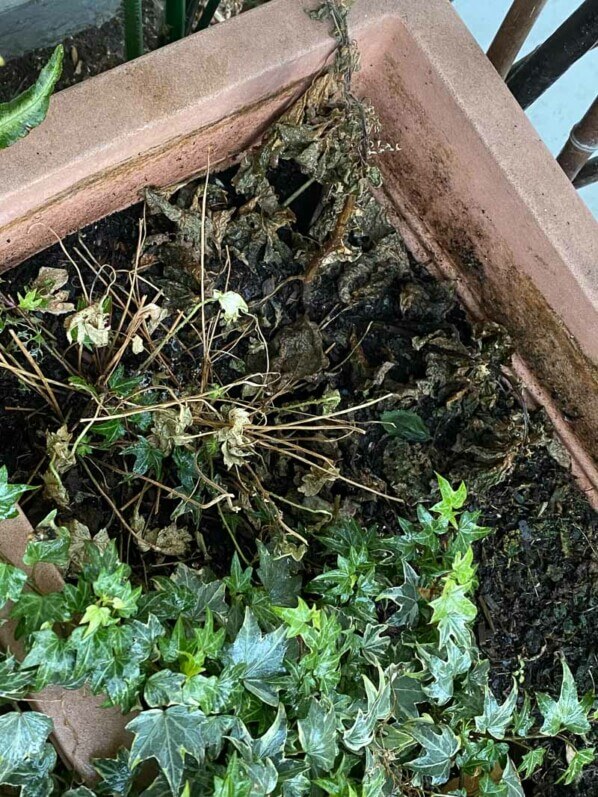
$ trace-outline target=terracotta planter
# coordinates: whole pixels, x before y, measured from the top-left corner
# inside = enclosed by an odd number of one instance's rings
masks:
[[[492,318],[508,327],[519,353],[514,363],[531,391],[546,406],[575,459],[576,470],[589,492],[598,479],[592,459],[598,452],[595,430],[598,422],[598,226],[494,70],[446,0],[357,0],[351,14],[351,31],[362,52],[362,70],[355,77],[355,91],[373,103],[383,123],[383,140],[401,149],[378,157],[385,177],[383,197],[412,250],[455,281],[464,303],[474,315]],[[136,201],[143,186],[173,183],[203,171],[221,169],[257,140],[268,123],[299,94],[325,65],[334,47],[325,26],[308,18],[305,7],[318,1],[274,0],[269,4],[58,94],[45,124],[0,157],[0,270],[9,268],[68,233]]]

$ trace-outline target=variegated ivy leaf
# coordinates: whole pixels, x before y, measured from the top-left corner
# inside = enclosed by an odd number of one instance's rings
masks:
[[[232,645],[225,651],[224,662],[231,665],[238,664],[245,664],[245,670],[243,682],[247,689],[269,705],[277,706],[278,702],[277,692],[275,688],[270,682],[272,678],[284,672],[283,660],[286,649],[286,627],[280,626],[271,633],[263,634],[252,611],[247,607],[243,624]]]
[[[488,775],[484,775],[481,780],[479,786],[479,797],[525,797],[519,776],[516,769],[508,757],[506,766],[499,781],[495,780]]]
[[[13,518],[18,515],[17,502],[23,493],[34,488],[25,484],[10,484],[8,481],[8,472],[6,466],[2,465],[0,468],[0,521]]]
[[[268,730],[260,737],[252,742],[252,752],[255,760],[260,760],[269,759],[278,760],[283,757],[288,732],[286,712],[284,706],[280,704],[274,721]]]
[[[546,752],[546,748],[539,747],[529,751],[523,756],[520,764],[518,770],[524,779],[530,778],[533,773],[541,766],[544,760]]]
[[[422,754],[407,764],[409,768],[423,777],[429,778],[432,785],[442,784],[447,781],[454,758],[460,747],[459,739],[447,725],[434,725],[422,724],[415,725],[409,731],[412,736],[422,747]]]
[[[504,738],[507,727],[511,724],[513,717],[517,701],[517,685],[514,680],[512,689],[508,697],[502,705],[498,703],[490,689],[486,686],[484,702],[484,711],[483,715],[476,717],[475,720],[476,729],[481,733],[487,733],[500,740]]]
[[[439,706],[445,705],[453,696],[454,690],[454,682],[457,677],[468,672],[472,664],[471,654],[468,649],[461,649],[449,639],[444,650],[446,658],[435,655],[422,646],[417,645],[417,655],[426,667],[433,680],[422,687],[423,691]]]
[[[387,621],[389,625],[398,627],[403,626],[412,627],[417,621],[419,614],[419,605],[420,595],[418,587],[419,583],[419,578],[416,572],[405,559],[402,564],[403,570],[404,583],[399,587],[390,588],[384,591],[377,596],[376,601],[385,600],[390,600],[399,606],[399,609],[390,616]]]
[[[569,785],[577,781],[580,777],[584,768],[595,761],[595,747],[590,747],[583,749],[574,751],[570,758],[568,754],[568,765],[567,769],[561,778],[557,782]]]
[[[311,764],[318,769],[326,772],[332,769],[338,752],[335,709],[331,703],[323,699],[319,701],[314,698],[311,702],[308,714],[305,718],[298,721],[298,730],[300,744]]]
[[[355,720],[352,726],[343,733],[343,743],[352,752],[358,752],[372,743],[377,723],[388,718],[391,710],[391,685],[384,672],[379,668],[379,684],[378,688],[364,675],[363,679],[367,697],[367,711],[359,709]]]
[[[588,710],[584,708],[578,698],[577,688],[571,672],[564,658],[562,662],[563,678],[558,702],[546,694],[540,692],[537,696],[538,706],[544,718],[544,722],[540,729],[541,734],[552,736],[557,734],[563,728],[575,734],[584,734],[590,730],[590,724],[587,718]]]
[[[477,612],[476,606],[466,597],[469,587],[459,585],[450,577],[445,581],[442,593],[440,597],[430,602],[434,612],[430,622],[438,624],[441,646],[445,646],[450,638],[460,647],[469,647],[471,640],[471,633],[470,626],[476,618]]]
[[[20,569],[12,565],[6,563],[0,562],[0,609],[3,608],[7,601],[14,601],[18,599],[24,587],[27,580],[26,574]]]
[[[130,768],[134,769],[142,762],[151,758],[155,759],[166,777],[173,794],[179,794],[183,776],[185,755],[191,756],[199,762],[203,761],[207,748],[219,748],[225,735],[230,729],[233,718],[224,716],[206,717],[200,710],[176,705],[163,710],[153,709],[142,712],[126,726],[135,736],[130,752],[129,763]]]
[[[38,712],[32,711],[12,711],[0,716],[0,783],[6,783],[11,774],[19,767],[28,762],[36,762],[43,754],[47,739],[53,728],[53,723],[50,718]]]

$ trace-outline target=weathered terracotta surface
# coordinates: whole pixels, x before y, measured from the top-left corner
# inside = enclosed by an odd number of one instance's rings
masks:
[[[386,182],[382,195],[411,247],[455,283],[464,303],[475,314],[501,322],[511,331],[518,353],[515,365],[556,422],[588,490],[598,485],[594,458],[598,453],[598,226],[494,70],[446,0],[357,0],[351,14],[351,31],[361,47],[363,69],[356,76],[355,91],[373,103],[383,123],[383,140],[401,148],[379,158]],[[0,153],[0,272],[69,232],[134,202],[146,185],[165,185],[233,161],[324,66],[334,47],[324,25],[309,19],[300,0],[273,0],[269,4],[56,95],[47,122],[9,150]],[[65,724],[80,718],[83,725],[71,761],[84,769],[93,743],[114,745],[123,730],[117,721],[110,731],[85,706],[68,709]]]
[[[92,758],[113,757],[121,746],[130,744],[132,737],[125,729],[125,725],[132,718],[123,716],[116,708],[101,708],[103,697],[89,694],[85,689],[68,691],[57,687],[48,687],[27,700],[32,709],[47,714],[54,722],[53,740],[57,750],[67,765],[76,771],[87,781],[93,781],[96,774],[91,764]],[[40,564],[32,570],[21,563],[32,527],[22,513],[16,518],[0,522],[0,552],[2,559],[22,568],[32,579],[39,591],[44,594],[62,589],[63,581],[58,569],[52,565]],[[12,620],[0,625],[0,648],[11,650],[19,659],[24,656],[23,648],[13,635],[15,624]],[[6,615],[6,606],[0,615]]]

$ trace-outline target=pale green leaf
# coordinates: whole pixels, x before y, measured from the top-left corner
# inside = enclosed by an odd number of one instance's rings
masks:
[[[476,729],[481,733],[487,733],[500,740],[504,738],[507,727],[512,722],[517,700],[517,686],[514,681],[513,687],[508,697],[502,705],[498,703],[490,689],[486,686],[484,701],[484,707],[483,714],[475,718]]]
[[[585,766],[591,764],[595,759],[595,747],[590,747],[575,751],[569,762],[567,769],[558,782],[566,785],[570,785],[579,779]]]
[[[37,126],[44,120],[49,106],[50,98],[56,83],[61,75],[64,50],[62,45],[58,45],[47,64],[43,67],[35,84],[7,102],[0,104],[0,148],[6,148],[28,134],[30,130]]]
[[[530,777],[543,763],[546,753],[546,748],[539,747],[529,751],[523,756],[520,764],[518,770],[522,777],[526,779]]]
[[[440,646],[446,645],[449,639],[453,639],[455,643],[463,647],[469,647],[471,639],[471,632],[469,627],[476,617],[477,613],[476,606],[465,596],[469,588],[457,584],[452,578],[447,578],[444,584],[443,591],[440,597],[430,602],[430,605],[433,609],[432,623],[437,623],[440,635]]]
[[[578,693],[573,676],[564,658],[562,662],[563,677],[559,699],[556,701],[546,694],[540,692],[537,696],[538,706],[544,718],[540,733],[545,735],[554,736],[563,728],[575,734],[584,734],[590,730],[590,724],[587,718],[587,711],[578,699]]]

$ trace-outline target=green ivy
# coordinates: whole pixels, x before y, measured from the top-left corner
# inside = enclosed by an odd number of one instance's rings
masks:
[[[144,762],[153,760],[159,774],[145,795],[325,797],[390,797],[401,793],[461,795],[458,774],[472,778],[481,796],[524,797],[520,777],[529,777],[543,764],[545,749],[540,742],[556,737],[567,744],[569,764],[561,780],[573,783],[594,757],[594,749],[582,743],[590,728],[591,697],[581,699],[565,661],[560,696],[520,694],[515,682],[507,694],[495,695],[489,683],[489,664],[482,659],[474,639],[476,573],[471,542],[488,532],[465,507],[467,491],[440,479],[441,500],[428,511],[420,506],[418,523],[402,521],[400,534],[386,535],[341,518],[319,532],[302,564],[259,542],[257,566],[244,568],[236,556],[225,579],[179,564],[170,577],[158,576],[146,592],[133,582],[130,566],[120,561],[113,542],[104,550],[89,542],[79,579],[44,599],[27,590],[22,572],[6,564],[0,571],[0,601],[13,600],[11,612],[27,652],[21,664],[7,654],[0,662],[0,696],[11,701],[50,685],[88,688],[124,711],[138,710],[128,726],[134,742],[115,759],[96,762],[100,784],[68,791],[72,795],[141,795],[136,779]],[[0,782],[21,788],[22,795],[60,794],[52,773],[56,755],[48,742],[52,721],[37,712],[9,710],[0,716]],[[50,540],[32,540],[26,555],[30,561],[57,561],[64,554],[64,541],[56,530]]]

